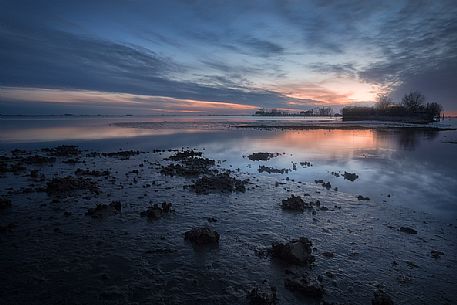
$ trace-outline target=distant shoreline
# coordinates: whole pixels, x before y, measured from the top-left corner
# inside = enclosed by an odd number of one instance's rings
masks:
[[[435,131],[456,130],[456,128],[440,123],[441,124],[432,123],[428,124],[410,123],[405,123],[382,121],[351,121],[349,122],[305,122],[302,124],[298,124],[295,122],[291,122],[291,124],[284,124],[288,122],[270,122],[266,125],[265,122],[259,122],[245,123],[236,125],[232,125],[232,127],[239,128],[268,129],[284,129],[301,130],[324,129],[339,129],[343,130],[352,129],[405,129],[412,130]]]

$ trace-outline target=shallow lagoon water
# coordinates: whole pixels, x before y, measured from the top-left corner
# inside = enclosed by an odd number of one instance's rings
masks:
[[[269,167],[292,169],[292,162],[310,161],[315,166],[304,168],[298,165],[296,170],[286,175],[295,180],[310,181],[321,179],[331,182],[332,186],[349,193],[362,193],[379,201],[423,211],[448,220],[457,220],[457,157],[457,144],[445,143],[457,140],[457,130],[442,131],[393,129],[362,129],[270,130],[238,129],[231,126],[247,122],[273,120],[269,118],[241,116],[225,117],[166,117],[79,117],[17,118],[1,120],[0,149],[7,150],[24,147],[44,147],[53,143],[69,143],[100,150],[137,149],[144,150],[177,148],[189,145],[204,150],[209,158],[227,161],[232,167],[253,173],[258,171],[258,165],[265,165],[261,162],[253,163],[242,157],[254,152],[286,152],[285,156],[268,161]],[[356,172],[360,178],[353,182],[333,176],[332,172]],[[287,118],[278,117],[273,121],[296,122],[305,120],[297,117]],[[457,128],[457,120],[446,120],[444,124]],[[319,121],[337,121],[332,118],[320,118]],[[310,122],[314,118],[305,118]]]
[[[118,137],[116,131],[107,139],[97,133],[97,126],[102,130],[118,129],[111,119],[87,122],[87,118],[70,132],[73,136],[59,134],[52,139],[44,132],[2,141],[2,150],[8,151],[14,148],[35,149],[62,144],[76,144],[89,151],[116,151],[120,149],[138,149],[148,152],[125,160],[105,157],[95,158],[85,157],[86,164],[63,164],[60,159],[52,166],[32,166],[48,177],[73,175],[76,168],[109,169],[116,180],[95,177],[102,189],[101,195],[80,194],[63,199],[57,204],[45,193],[6,192],[8,187],[19,190],[37,182],[26,175],[8,175],[1,177],[2,194],[11,198],[13,207],[0,215],[1,224],[14,223],[18,226],[11,232],[1,234],[0,266],[2,271],[0,299],[9,304],[245,304],[247,291],[265,281],[278,288],[279,304],[317,304],[315,300],[305,298],[284,288],[283,280],[287,269],[295,271],[300,268],[285,265],[268,257],[259,257],[256,253],[276,242],[306,236],[312,239],[316,261],[311,273],[323,276],[326,301],[344,304],[369,304],[376,287],[383,287],[398,304],[451,304],[456,302],[456,258],[457,241],[453,187],[457,176],[451,158],[455,152],[455,144],[441,143],[456,138],[453,130],[434,134],[420,132],[406,136],[397,130],[260,130],[228,128],[225,124],[210,124],[164,123],[157,128],[122,127],[127,130]],[[200,149],[206,157],[222,161],[217,166],[234,170],[239,178],[249,178],[251,183],[245,193],[198,195],[183,187],[191,183],[191,179],[162,176],[156,163],[166,164],[165,158],[170,153],[150,153],[155,148],[180,148],[184,146]],[[219,247],[196,248],[183,240],[183,233],[191,227],[209,224],[221,234]],[[280,202],[292,194],[301,195],[308,193],[313,200],[319,199],[327,211],[288,213],[279,208]],[[176,212],[151,223],[139,215],[151,202],[172,201]],[[108,203],[114,199],[122,201],[122,213],[101,220],[85,216],[86,211],[97,203]],[[251,161],[243,156],[258,151],[286,153],[267,161]],[[285,174],[258,173],[258,165],[293,169],[292,161],[298,163],[297,169]],[[357,172],[360,178],[352,182],[333,176],[331,171]],[[333,189],[328,190],[315,183],[315,178],[330,181]],[[414,227],[418,235],[409,235],[399,231],[400,226]],[[433,249],[445,254],[437,260],[429,255]],[[372,197],[370,201],[357,201],[357,194]],[[327,250],[336,256],[330,259],[321,254]],[[301,161],[311,161],[312,167],[299,166]],[[208,224],[207,217],[216,217],[217,222]],[[83,134],[89,125],[91,137]],[[154,181],[155,185],[149,188],[144,186]],[[42,123],[48,129],[53,123]],[[139,169],[138,175],[128,172]],[[18,130],[27,126],[23,121]]]

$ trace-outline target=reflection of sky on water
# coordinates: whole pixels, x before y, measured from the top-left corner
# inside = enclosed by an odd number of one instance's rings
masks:
[[[457,217],[457,162],[454,158],[457,154],[457,145],[442,142],[457,139],[457,131],[429,132],[405,130],[267,130],[206,128],[200,130],[193,125],[177,124],[174,129],[172,125],[160,125],[158,129],[124,128],[109,124],[115,121],[131,121],[136,118],[123,118],[75,119],[38,120],[10,120],[2,121],[1,146],[4,150],[20,147],[39,147],[50,146],[49,142],[72,143],[97,150],[138,149],[193,147],[204,149],[207,156],[219,160],[226,160],[221,166],[256,173],[260,164],[273,167],[292,169],[292,162],[311,161],[314,166],[307,168],[297,165],[297,170],[284,174],[274,174],[280,179],[290,178],[312,184],[315,179],[324,179],[340,190],[356,195],[360,194],[371,197],[381,204],[385,201],[394,204],[407,206],[453,220]],[[242,156],[254,152],[285,152],[286,154],[266,162],[253,162]],[[355,172],[361,177],[353,182],[331,175],[332,171]],[[193,121],[186,118],[179,118],[183,122]],[[167,121],[163,118],[153,118],[152,120]],[[228,118],[239,122],[241,118]],[[215,119],[210,117],[207,122]]]

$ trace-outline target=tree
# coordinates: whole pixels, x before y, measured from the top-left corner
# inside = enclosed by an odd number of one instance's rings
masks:
[[[415,91],[413,91],[408,94],[405,94],[405,95],[402,99],[401,105],[407,109],[409,111],[413,112],[417,112],[424,109],[426,100],[425,96],[419,92]]]
[[[441,114],[442,108],[443,107],[439,104],[435,102],[431,102],[433,103],[427,103],[426,108],[427,113],[429,114],[432,119],[435,118],[439,118]]]
[[[392,100],[388,95],[384,94],[378,94],[377,99],[377,101],[375,105],[376,109],[381,110],[385,110],[392,106],[393,104]]]

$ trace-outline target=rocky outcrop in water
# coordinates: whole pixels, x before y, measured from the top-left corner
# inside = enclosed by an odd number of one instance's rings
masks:
[[[191,150],[187,150],[182,152],[178,152],[166,159],[167,160],[177,161],[181,164],[174,164],[174,163],[161,167],[161,173],[168,176],[177,176],[188,177],[197,176],[205,174],[212,174],[217,171],[209,169],[215,165],[215,161],[210,159],[201,157],[202,153]]]
[[[220,235],[215,231],[209,228],[205,227],[201,227],[199,228],[194,228],[186,232],[185,233],[185,240],[187,240],[195,244],[200,245],[211,244],[215,244],[219,243]]]
[[[253,153],[249,155],[248,154],[248,159],[252,161],[267,161],[274,157],[281,155],[280,153],[276,153],[260,152],[256,152],[258,153]]]
[[[417,234],[417,231],[415,229],[408,227],[400,227],[399,231],[404,233],[411,234]]]
[[[345,171],[343,174],[344,179],[351,181],[354,181],[360,177],[355,173],[350,173]]]
[[[299,211],[303,212],[305,209],[310,207],[309,205],[305,204],[304,200],[299,196],[296,196],[292,195],[292,196],[286,199],[282,200],[282,204],[281,205],[282,209],[287,210],[295,211]]]
[[[75,172],[76,175],[81,176],[87,176],[98,177],[109,176],[110,174],[110,172],[106,170],[100,171],[102,170],[86,170],[78,168]]]
[[[200,179],[196,180],[194,184],[189,187],[198,194],[206,194],[214,192],[230,193],[235,192],[245,192],[246,188],[247,180],[240,180],[233,177],[228,173],[220,173],[215,175],[209,176],[204,176]]]
[[[25,158],[23,158],[23,162],[27,164],[41,165],[53,163],[57,160],[53,157],[48,157],[36,155],[32,156],[29,156]]]
[[[81,154],[81,152],[77,146],[71,145],[62,145],[51,148],[43,148],[42,151],[47,153],[48,155],[53,156],[64,157],[77,156]]]
[[[126,151],[121,151],[115,152],[101,153],[101,156],[108,157],[112,157],[119,158],[123,160],[128,160],[130,157],[135,156],[140,154],[140,151],[130,150]]]
[[[86,214],[87,215],[96,218],[101,218],[113,215],[120,213],[122,208],[121,206],[121,202],[119,201],[113,201],[109,204],[98,204],[93,208],[89,208]]]
[[[99,189],[97,183],[89,179],[79,177],[77,178],[70,176],[59,178],[55,178],[48,182],[47,181],[47,186],[45,190],[48,194],[53,194],[60,195],[79,190],[88,190],[94,193],[98,193]]]
[[[301,237],[301,238],[290,241],[286,243],[276,243],[272,245],[272,257],[280,259],[290,264],[303,265],[310,265],[315,259],[312,253],[312,243],[309,239],[305,237]]]
[[[202,152],[200,152],[192,150],[185,150],[187,151],[177,152],[173,155],[167,158],[170,160],[175,161],[183,161],[190,158],[200,157],[202,156]]]
[[[358,194],[357,199],[361,201],[367,201],[371,199],[369,197],[365,197],[361,195],[359,195]]]
[[[279,169],[271,167],[265,166],[261,165],[263,166],[259,166],[258,171],[260,173],[266,172],[267,173],[280,173],[282,174],[287,173],[290,171],[287,169]]]
[[[262,285],[264,286],[254,288],[249,292],[247,296],[248,304],[251,305],[274,305],[278,304],[278,301],[276,292],[276,288],[272,287],[266,287],[266,285]]]
[[[287,289],[291,291],[297,292],[307,297],[314,298],[322,298],[324,291],[323,285],[314,277],[308,274],[298,275],[289,271],[284,281],[284,284]]]
[[[172,203],[163,202],[160,207],[157,203],[147,209],[146,211],[141,212],[141,216],[146,217],[151,220],[153,220],[161,218],[164,214],[169,214],[167,213],[173,212],[172,205]]]

